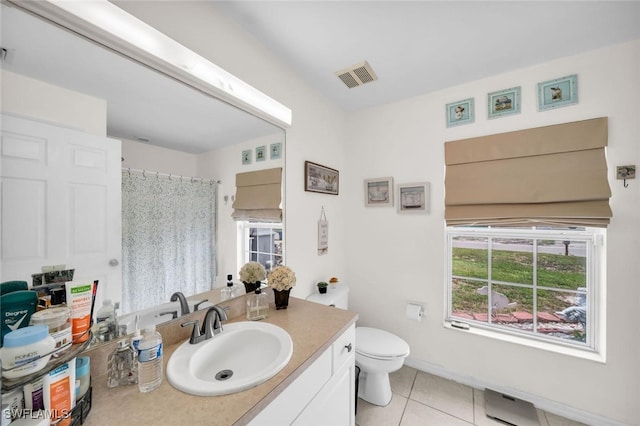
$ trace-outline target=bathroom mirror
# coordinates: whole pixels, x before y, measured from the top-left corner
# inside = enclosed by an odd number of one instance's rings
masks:
[[[8,50],[2,69],[97,98],[107,99],[107,136],[116,139],[123,139],[140,143],[138,137],[148,138],[152,144],[196,155],[206,153],[210,156],[221,150],[250,141],[272,136],[281,142],[284,156],[285,133],[283,129],[164,75],[145,65],[134,61],[12,5],[2,3],[2,47]],[[235,172],[253,170],[242,166],[240,152],[237,157],[238,168],[212,178],[223,180],[224,192],[217,192],[218,225],[233,223],[231,217],[223,216],[220,207],[226,204],[223,198],[232,195],[235,188]],[[236,255],[236,237],[228,232],[216,239],[217,252],[231,252]],[[226,280],[220,278],[231,272],[237,277],[236,265],[218,269],[216,287],[224,285]],[[161,166],[148,168],[149,172],[173,173]],[[125,164],[135,170],[136,164],[128,164],[125,157]],[[274,166],[267,162],[262,168]],[[278,165],[284,167],[283,157]],[[209,296],[210,302],[218,303]],[[185,293],[187,297],[196,295]]]

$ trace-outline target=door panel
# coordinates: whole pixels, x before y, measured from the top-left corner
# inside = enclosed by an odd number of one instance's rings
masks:
[[[42,266],[64,264],[69,268],[75,268],[74,280],[91,281],[100,280],[96,304],[100,307],[102,299],[109,298],[117,301],[121,299],[121,208],[120,141],[97,136],[37,121],[2,115],[1,150],[1,198],[2,208],[0,281],[25,280],[31,284],[31,274],[40,272]],[[118,260],[118,265],[112,266],[108,263],[112,259]]]

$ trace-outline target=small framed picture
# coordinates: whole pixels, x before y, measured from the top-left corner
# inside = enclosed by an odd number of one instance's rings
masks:
[[[451,127],[465,124],[474,123],[474,98],[470,98],[461,101],[450,103],[446,105],[446,123],[447,127]]]
[[[255,148],[256,156],[256,162],[261,161],[265,161],[266,159],[266,146],[260,146]]]
[[[494,92],[488,94],[488,118],[491,119],[508,115],[516,114],[520,113],[521,107],[521,86]]]
[[[537,84],[538,92],[538,110],[540,111],[572,105],[578,103],[577,75],[575,74],[560,78],[539,83]]]
[[[272,143],[274,144],[270,144],[270,150],[269,148],[270,156],[270,160],[280,159],[282,155],[281,151],[282,147],[282,143]]]
[[[386,177],[384,178],[367,179],[364,181],[365,201],[365,207],[380,206],[393,206],[393,177]]]
[[[331,168],[314,163],[309,161],[305,161],[305,191],[322,193],[334,195],[338,195],[339,191],[339,171]]]
[[[252,151],[250,150],[246,150],[242,151],[242,164],[245,165],[251,164],[252,158]]]
[[[430,206],[429,202],[430,196],[430,187],[428,182],[417,182],[419,183],[397,184],[397,198],[398,196],[397,209],[398,213],[419,214],[424,214],[429,213]]]

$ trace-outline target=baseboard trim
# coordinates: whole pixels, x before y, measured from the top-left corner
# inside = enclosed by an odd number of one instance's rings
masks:
[[[442,367],[416,358],[407,357],[404,364],[415,369],[466,385],[474,388],[483,390],[487,388],[515,397],[522,400],[531,402],[537,408],[543,411],[563,417],[589,425],[606,426],[626,426],[626,424],[592,413],[587,412],[563,404],[518,390],[503,386],[499,384],[482,381],[475,377],[460,374]]]

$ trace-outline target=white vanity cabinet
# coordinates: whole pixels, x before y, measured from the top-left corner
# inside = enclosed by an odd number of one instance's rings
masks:
[[[251,426],[274,425],[299,425],[303,426],[350,425],[355,425],[355,325],[351,325],[327,350],[290,385],[250,422]]]

